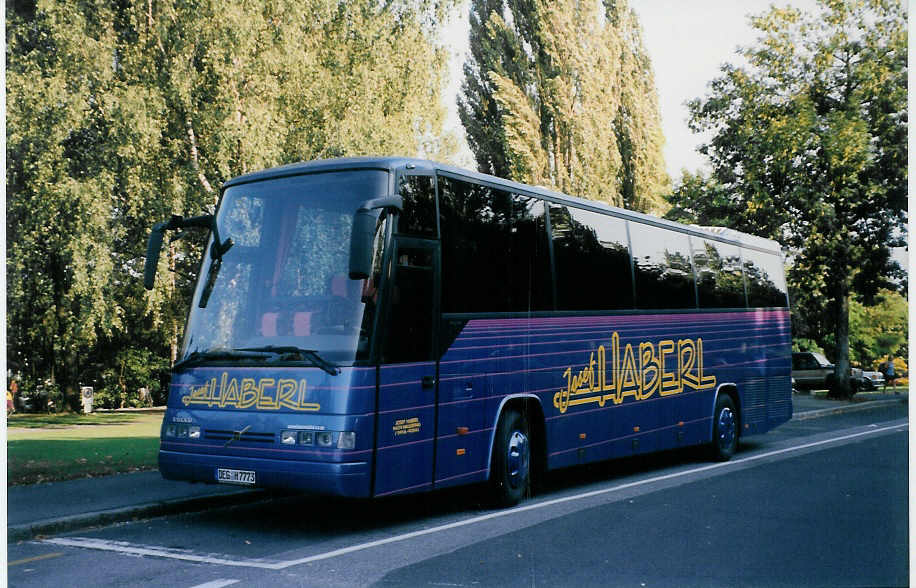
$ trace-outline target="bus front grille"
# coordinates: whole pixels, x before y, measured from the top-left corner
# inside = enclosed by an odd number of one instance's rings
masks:
[[[244,432],[238,435],[236,431],[228,430],[208,430],[205,430],[205,438],[215,440],[224,441],[235,440],[244,442],[265,443],[275,443],[275,433],[253,432]]]

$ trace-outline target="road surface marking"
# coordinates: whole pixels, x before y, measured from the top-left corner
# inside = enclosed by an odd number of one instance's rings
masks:
[[[41,555],[8,562],[8,567],[24,564],[51,558],[58,557],[64,555],[62,552],[55,552]]]
[[[136,545],[124,542],[90,538],[73,537],[71,538],[56,538],[43,540],[44,543],[66,546],[117,552],[132,555],[158,557],[203,563],[239,567],[249,567],[267,569],[284,569],[286,562],[279,562],[264,560],[248,560],[234,557],[230,559],[226,556],[196,554],[192,552],[153,546]]]
[[[190,588],[223,588],[223,587],[238,583],[241,580],[231,579],[218,579],[206,583],[200,584]]]
[[[742,464],[815,447],[889,431],[902,432],[908,428],[908,423],[903,423],[784,448],[746,457],[635,481],[606,488],[520,506],[382,539],[358,544],[294,560],[282,561],[228,559],[229,556],[198,555],[191,552],[146,546],[135,546],[128,543],[88,538],[56,538],[43,540],[44,543],[119,552],[134,555],[143,555],[238,567],[251,567],[278,570],[341,556],[356,552],[479,523],[498,518],[638,487],[690,475]]]

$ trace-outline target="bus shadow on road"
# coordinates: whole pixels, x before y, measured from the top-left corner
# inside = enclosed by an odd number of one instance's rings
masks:
[[[221,527],[227,533],[255,531],[267,540],[274,535],[277,539],[297,538],[308,541],[326,541],[355,534],[383,532],[387,536],[394,532],[402,532],[423,522],[424,526],[443,523],[454,519],[455,515],[471,516],[496,510],[485,483],[423,493],[372,499],[353,499],[287,492],[272,492],[265,501],[191,515],[210,528]],[[705,465],[712,463],[703,447],[691,447],[594,463],[548,472],[534,488],[533,499],[547,499],[579,489],[586,491],[597,485],[624,480],[677,466]],[[753,447],[745,443],[737,456]]]
[[[689,447],[660,452],[615,459],[568,468],[547,473],[537,490],[537,495],[543,497],[580,488],[584,489],[594,485],[618,480],[622,481],[632,477],[676,466],[693,465],[701,465],[711,463],[707,449],[703,447]]]

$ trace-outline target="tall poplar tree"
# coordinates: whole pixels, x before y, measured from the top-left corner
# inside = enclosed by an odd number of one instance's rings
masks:
[[[549,186],[557,190],[641,211],[662,210],[668,182],[662,155],[663,138],[652,69],[641,40],[641,33],[637,18],[624,1],[588,2],[532,0],[472,0],[470,18],[470,58],[466,64],[458,111],[480,171],[525,182]]]
[[[427,0],[381,3],[370,0],[274,0],[252,3],[207,0],[191,3],[162,0],[23,1],[7,3],[7,154],[8,356],[11,366],[31,378],[49,378],[63,386],[89,383],[127,347],[151,348],[161,355],[174,354],[201,245],[192,239],[172,243],[162,261],[160,287],[147,295],[139,281],[149,227],[172,213],[198,214],[213,207],[222,182],[240,173],[290,162],[335,156],[400,154],[447,158],[455,140],[443,132],[446,53],[438,44],[438,27],[449,5]]]
[[[869,304],[881,287],[889,286],[901,272],[891,258],[891,247],[905,245],[907,177],[907,48],[906,7],[898,0],[819,0],[819,11],[808,14],[792,8],[776,8],[750,21],[760,35],[756,44],[742,51],[748,62],[747,67],[723,66],[722,75],[711,83],[709,96],[690,103],[692,128],[711,133],[712,139],[700,149],[711,158],[712,176],[709,181],[685,181],[672,200],[678,215],[720,219],[725,212],[732,227],[778,239],[794,253],[787,277],[794,293],[793,318],[801,317],[818,340],[833,339],[839,395],[849,394],[849,303],[853,292]]]

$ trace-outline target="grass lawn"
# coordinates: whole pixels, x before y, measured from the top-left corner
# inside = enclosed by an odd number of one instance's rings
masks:
[[[156,468],[162,413],[99,413],[90,415],[11,415],[7,424],[8,485],[17,485],[111,474]]]

